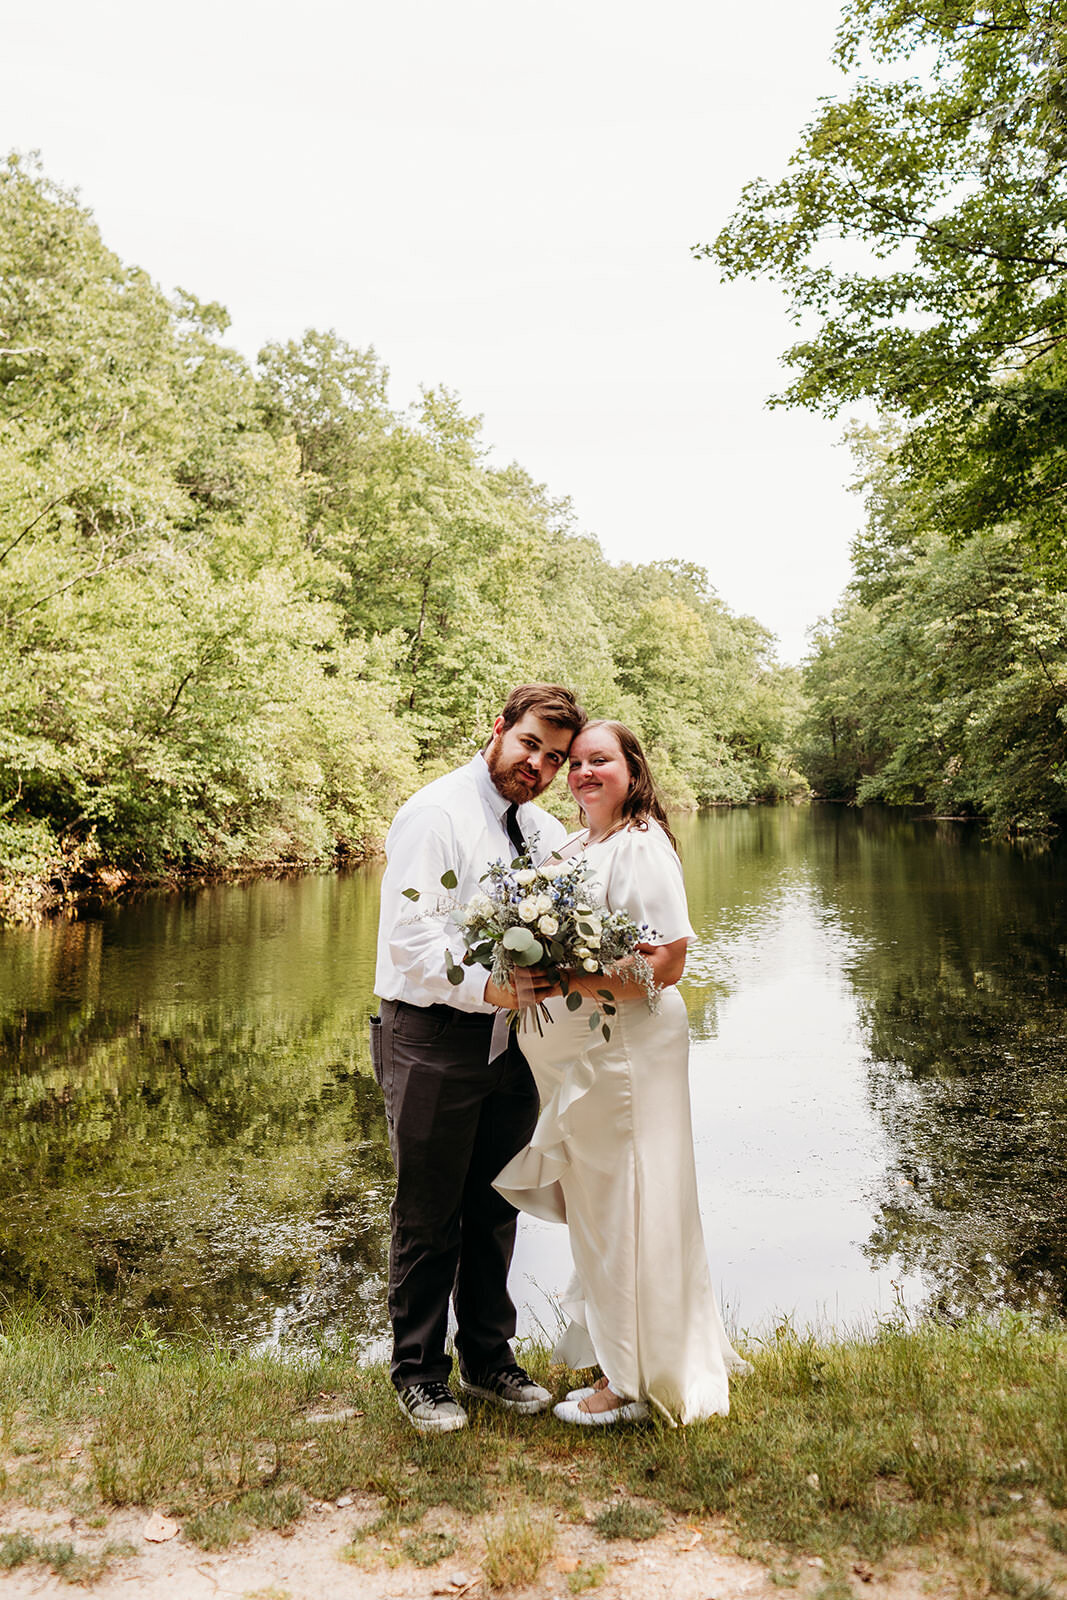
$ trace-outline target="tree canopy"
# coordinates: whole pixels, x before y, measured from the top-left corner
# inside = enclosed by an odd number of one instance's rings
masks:
[[[848,0],[837,39],[835,60],[850,80],[847,94],[822,101],[782,179],[749,183],[733,216],[714,242],[696,250],[717,260],[725,277],[765,274],[784,284],[801,336],[784,357],[796,371],[780,400],[820,408],[831,414],[864,399],[908,423],[899,455],[900,470],[930,489],[930,512],[943,532],[962,538],[1004,519],[1018,520],[1046,561],[1063,569],[1062,521],[1067,478],[1064,342],[1067,324],[1067,19],[1057,6],[1022,0],[977,4],[970,0]]]
[[[784,355],[794,375],[777,403],[815,407],[831,415],[858,401],[872,402],[884,418],[877,427],[853,430],[869,518],[853,545],[854,579],[834,616],[816,629],[804,679],[808,699],[800,760],[817,793],[836,798],[911,803],[990,818],[1001,830],[1046,828],[1067,809],[1067,540],[1067,18],[1058,7],[1025,0],[847,0],[834,55],[849,84],[842,96],[822,100],[781,180],[754,180],[715,241],[696,250],[717,260],[724,277],[764,274],[784,285],[800,337]]]
[[[394,409],[380,358],[326,330],[268,344],[254,366],[224,343],[228,313],[184,290],[170,297],[106,248],[88,211],[29,160],[12,156],[0,174],[0,904],[9,918],[30,912],[50,879],[57,890],[87,866],[140,871],[359,858],[382,834],[395,807],[425,774],[473,753],[512,683],[541,677],[572,683],[594,713],[623,714],[645,739],[676,803],[731,800],[790,787],[796,677],[776,666],[770,634],[721,604],[703,570],[665,561],[615,567],[575,524],[570,508],[516,466],[491,465],[478,420],[446,389],[427,390],[411,409]]]

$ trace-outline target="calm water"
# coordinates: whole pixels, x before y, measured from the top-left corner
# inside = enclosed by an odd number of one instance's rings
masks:
[[[735,1325],[759,1331],[786,1314],[801,1323],[851,1327],[905,1303],[954,1314],[1006,1305],[1067,1310],[1067,920],[1067,852],[1026,853],[985,844],[966,827],[826,809],[762,808],[687,819],[680,832],[697,942],[684,985],[693,1034],[692,1082],[702,1202],[712,1271]],[[98,918],[0,935],[0,1289],[83,1305],[102,1298],[167,1326],[199,1326],[254,1340],[347,1334],[371,1343],[383,1332],[390,1170],[380,1099],[366,1057],[379,871],[155,897]],[[569,1271],[564,1230],[524,1222],[513,1280],[526,1331],[553,1323],[552,1301]]]

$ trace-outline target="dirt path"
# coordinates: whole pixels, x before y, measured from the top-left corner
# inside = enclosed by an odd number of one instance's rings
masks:
[[[434,1512],[424,1518],[423,1529],[449,1535],[457,1544],[454,1552],[428,1569],[415,1566],[381,1540],[351,1546],[352,1531],[378,1511],[376,1503],[357,1500],[342,1509],[328,1503],[311,1509],[288,1535],[262,1534],[223,1553],[209,1554],[178,1537],[155,1545],[144,1540],[145,1511],[115,1513],[103,1529],[29,1510],[5,1509],[4,1531],[22,1530],[39,1540],[66,1540],[88,1555],[110,1543],[128,1543],[136,1553],[118,1558],[105,1575],[77,1590],[54,1573],[28,1563],[0,1575],[3,1598],[86,1595],[101,1600],[209,1600],[231,1595],[243,1600],[424,1600],[448,1594],[486,1600],[490,1592],[482,1567],[486,1552],[484,1533],[492,1518],[464,1519]],[[727,1533],[711,1522],[670,1522],[656,1538],[638,1543],[624,1540],[606,1542],[589,1527],[557,1521],[556,1544],[535,1583],[501,1590],[517,1600],[562,1600],[579,1591],[599,1600],[767,1600],[787,1594],[813,1598],[829,1577],[817,1561],[800,1558],[781,1564],[774,1578],[766,1566],[733,1555]],[[891,1574],[872,1574],[862,1566],[847,1579],[855,1595],[877,1600],[928,1600],[959,1593],[955,1587],[942,1587],[930,1573],[901,1567]]]

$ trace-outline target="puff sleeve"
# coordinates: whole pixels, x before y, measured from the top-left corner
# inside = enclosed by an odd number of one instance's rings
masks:
[[[695,931],[690,923],[681,862],[666,835],[653,819],[645,829],[631,828],[607,841],[604,848],[611,853],[609,859],[596,863],[596,870],[604,883],[607,906],[613,910],[627,910],[636,921],[648,923],[656,932],[656,944],[669,944],[683,938],[695,939]]]

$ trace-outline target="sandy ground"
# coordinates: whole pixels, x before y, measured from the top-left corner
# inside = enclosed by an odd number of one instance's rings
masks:
[[[145,1511],[116,1513],[101,1530],[39,1512],[7,1507],[0,1523],[4,1531],[24,1530],[42,1539],[65,1539],[87,1553],[111,1542],[128,1542],[137,1553],[117,1560],[106,1575],[88,1587],[75,1588],[42,1567],[26,1565],[0,1575],[0,1593],[4,1598],[90,1595],[104,1600],[209,1600],[226,1595],[248,1600],[427,1600],[432,1596],[454,1595],[486,1600],[490,1592],[480,1566],[486,1552],[482,1531],[488,1519],[463,1519],[431,1512],[422,1526],[446,1531],[458,1540],[456,1552],[429,1569],[414,1566],[385,1545],[359,1546],[356,1560],[342,1555],[355,1528],[379,1509],[369,1501],[356,1500],[348,1507],[327,1504],[311,1509],[289,1535],[265,1534],[220,1554],[209,1554],[177,1537],[156,1545],[144,1540]],[[575,1573],[602,1568],[596,1584],[581,1590],[596,1600],[765,1600],[785,1594],[812,1598],[828,1578],[819,1561],[800,1558],[778,1564],[776,1585],[768,1568],[733,1555],[728,1534],[712,1522],[668,1522],[662,1534],[645,1542],[604,1541],[592,1528],[558,1521],[556,1547],[535,1584],[507,1591],[516,1600],[565,1600]],[[959,1592],[905,1566],[883,1575],[859,1565],[848,1576],[854,1594],[876,1600],[926,1600]]]

